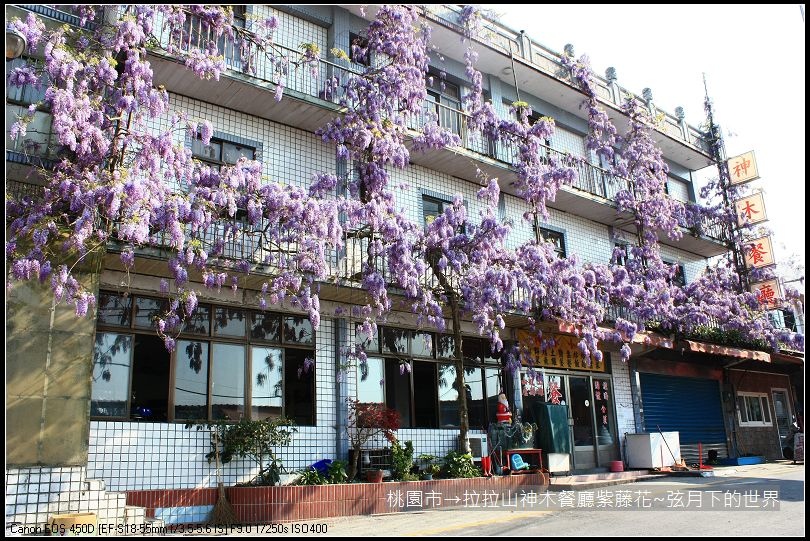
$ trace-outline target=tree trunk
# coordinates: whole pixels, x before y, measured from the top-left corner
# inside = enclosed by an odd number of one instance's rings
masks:
[[[459,424],[460,430],[458,438],[458,448],[461,453],[471,453],[468,437],[469,426],[468,411],[464,373],[462,343],[462,336],[460,322],[460,309],[457,298],[454,293],[450,293],[448,297],[451,311],[452,327],[455,348],[454,352],[456,376],[456,386],[458,394],[457,400],[459,415]]]
[[[358,447],[353,449],[354,452],[351,460],[348,466],[347,477],[348,475],[348,482],[353,481],[358,472],[359,459],[361,451]]]

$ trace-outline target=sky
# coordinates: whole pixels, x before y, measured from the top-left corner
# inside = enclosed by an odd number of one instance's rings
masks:
[[[735,5],[731,7],[710,5],[538,5],[528,6],[512,5],[482,6],[499,14],[501,22],[516,30],[524,30],[529,37],[554,51],[561,52],[567,43],[573,44],[576,56],[588,54],[594,72],[603,76],[607,66],[616,67],[619,85],[639,95],[645,87],[652,88],[654,105],[673,114],[677,105],[685,108],[687,123],[697,127],[705,120],[703,76],[705,72],[716,121],[723,130],[727,154],[732,157],[754,149],[761,178],[752,185],[763,188],[769,220],[765,225],[772,230],[777,263],[784,263],[780,271],[789,274],[785,264],[790,257],[805,264],[805,30],[802,12],[798,4],[778,5]],[[716,167],[699,172],[698,177],[716,176]]]

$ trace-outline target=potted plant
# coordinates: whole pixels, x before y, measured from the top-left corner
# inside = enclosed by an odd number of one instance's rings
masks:
[[[432,480],[434,476],[439,474],[441,467],[437,464],[429,464],[423,469],[422,480]]]
[[[440,467],[433,462],[438,458],[434,455],[424,453],[419,455],[418,460],[423,464],[422,469],[422,478],[425,480],[431,480],[433,476],[439,473]]]
[[[352,459],[348,466],[347,476],[349,481],[353,480],[358,471],[359,461],[364,445],[375,437],[382,436],[392,443],[396,440],[395,433],[399,426],[399,415],[397,411],[386,407],[382,404],[372,403],[362,403],[354,399],[348,399],[349,415],[347,425],[347,431],[350,447],[353,452]],[[374,482],[381,482],[382,470],[379,471],[380,481]]]
[[[380,469],[373,469],[371,470],[366,470],[366,480],[371,483],[382,483],[384,471]]]

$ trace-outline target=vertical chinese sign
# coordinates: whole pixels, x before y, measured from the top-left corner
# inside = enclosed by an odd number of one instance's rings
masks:
[[[742,184],[759,178],[756,162],[753,150],[732,158],[727,161],[730,180],[731,185]]]
[[[751,290],[756,296],[761,306],[765,309],[772,309],[776,308],[780,305],[782,298],[779,283],[777,279],[772,279],[750,285],[751,286]]]
[[[760,268],[769,266],[775,264],[770,236],[765,236],[744,243],[744,252],[746,267],[750,269],[753,268]]]
[[[764,205],[764,199],[762,193],[757,193],[735,201],[735,207],[737,222],[738,226],[743,227],[757,224],[762,222],[767,221],[767,217]]]

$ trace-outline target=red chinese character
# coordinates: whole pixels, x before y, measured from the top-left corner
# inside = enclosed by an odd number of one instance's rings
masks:
[[[776,293],[770,285],[765,285],[757,291],[757,297],[758,301],[762,304],[768,305],[774,302]]]
[[[603,425],[607,426],[608,424],[608,419],[607,415],[603,415],[602,418]]]
[[[744,158],[743,160],[734,166],[734,173],[737,178],[739,178],[743,175],[747,175],[748,169],[751,163],[750,160]]]
[[[550,403],[559,405],[562,395],[559,389],[559,384],[553,380],[549,385],[550,399]]]
[[[761,212],[754,210],[754,205],[752,205],[750,201],[746,201],[746,204],[742,211],[745,215],[749,221],[752,217],[752,214],[759,213]]]
[[[754,265],[764,262],[764,256],[768,253],[763,249],[762,243],[758,243],[750,246],[749,249],[749,258],[750,256]]]

